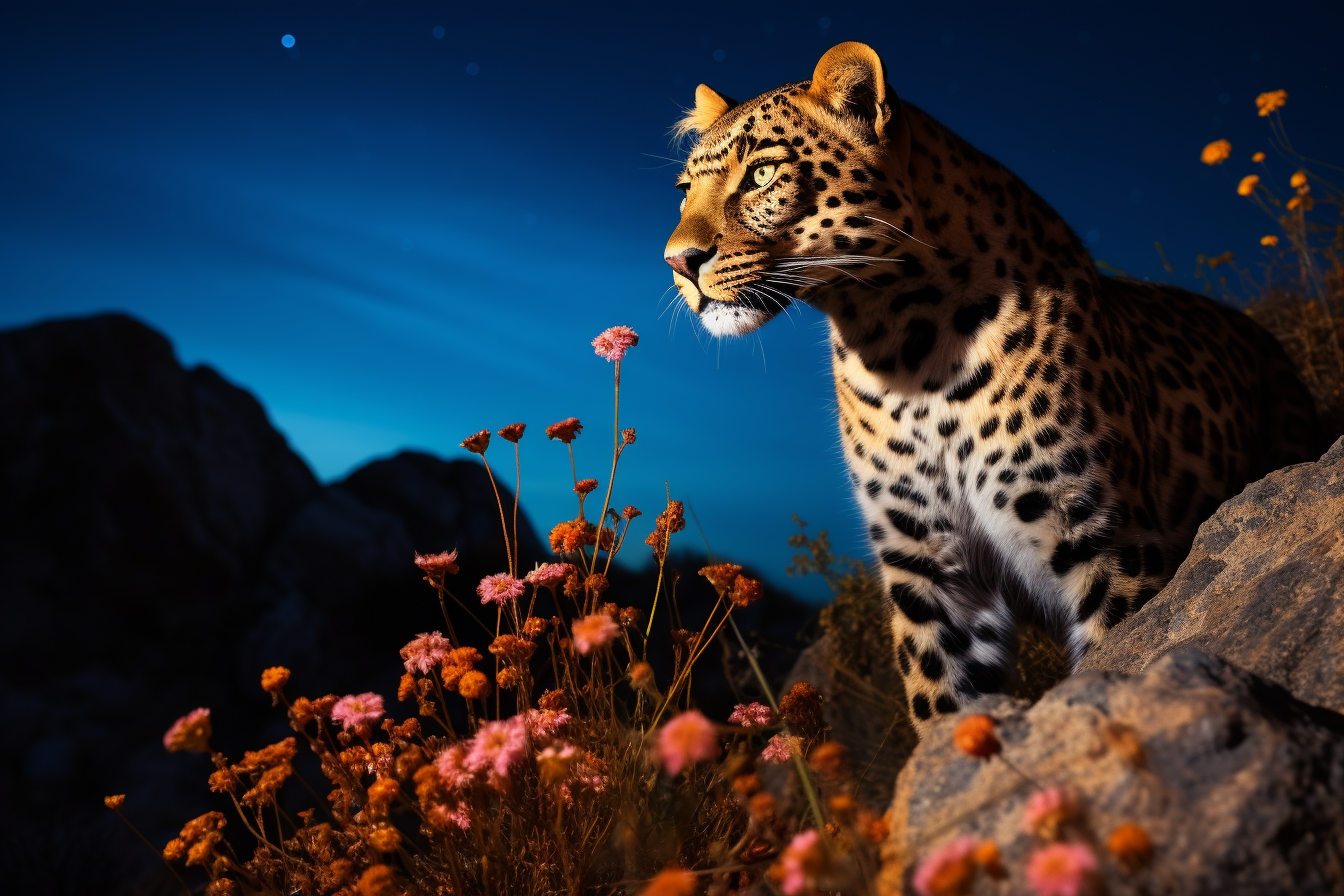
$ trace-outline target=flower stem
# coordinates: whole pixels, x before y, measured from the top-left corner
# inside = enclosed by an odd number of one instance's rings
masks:
[[[152,844],[119,809],[114,809],[117,815],[139,840],[145,844],[164,864],[177,881],[181,884],[185,891],[191,896],[193,892],[169,861],[164,857],[163,853]]]

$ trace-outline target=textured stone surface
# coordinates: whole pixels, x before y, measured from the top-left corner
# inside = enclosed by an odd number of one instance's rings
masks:
[[[975,893],[1032,893],[1023,874],[1029,854],[1043,842],[1026,831],[1022,818],[1025,802],[1037,786],[1069,786],[1081,796],[1083,819],[1063,831],[1066,839],[1091,843],[1098,851],[1102,889],[1108,896],[1173,894],[1321,894],[1344,892],[1344,717],[1297,701],[1280,688],[1194,648],[1181,648],[1163,656],[1138,675],[1094,672],[1074,676],[1052,690],[1035,706],[1001,697],[982,698],[968,710],[996,717],[1006,759],[976,760],[954,749],[951,734],[965,713],[943,719],[901,772],[892,811],[893,834],[885,849],[881,893],[907,893],[913,868],[930,850],[962,834],[997,842],[1010,875],[1002,884],[980,879]],[[1102,845],[1117,826],[1130,821],[1144,826],[1156,846],[1153,866],[1127,874],[1105,855]],[[1138,762],[1123,745],[1142,744]]]
[[[1296,465],[1274,472],[1224,504],[1199,530],[1191,552],[1170,584],[1138,613],[1109,633],[1105,641],[1085,659],[1084,668],[1136,672],[1178,644],[1194,646],[1211,652],[1286,688],[1303,701],[1344,713],[1344,442],[1341,438],[1317,463]]]

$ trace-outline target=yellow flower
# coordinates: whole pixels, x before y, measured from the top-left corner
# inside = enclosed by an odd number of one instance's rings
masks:
[[[1270,247],[1274,247],[1278,245],[1279,239],[1276,235],[1266,235],[1261,238],[1260,242],[1262,246]]]
[[[1251,159],[1253,163],[1263,163],[1266,157],[1265,153],[1261,152],[1256,152]]]
[[[1240,182],[1237,188],[1237,194],[1244,197],[1251,195],[1259,183],[1260,179],[1258,175],[1251,174],[1244,177]]]
[[[1229,141],[1221,139],[1210,143],[1202,150],[1201,161],[1207,165],[1213,165],[1220,164],[1230,157],[1232,147]]]
[[[1256,99],[1259,117],[1266,117],[1286,104],[1288,96],[1285,90],[1278,90],[1260,94]]]
[[[1299,170],[1293,174],[1290,180],[1290,185],[1301,192],[1304,187],[1307,187],[1307,174],[1303,171]]]

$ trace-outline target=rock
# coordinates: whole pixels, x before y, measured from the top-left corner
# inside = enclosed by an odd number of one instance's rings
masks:
[[[1168,586],[1138,613],[1118,625],[1086,659],[1082,668],[1138,672],[1176,645],[1190,645],[1209,651],[1288,689],[1297,699],[1344,713],[1344,439],[1340,439],[1317,463],[1296,465],[1276,471],[1225,503],[1198,531],[1191,553]]]
[[[1032,850],[1044,842],[1025,831],[1024,802],[1040,786],[1068,786],[1080,797],[1081,820],[1062,829],[1066,839],[1090,844],[1097,853],[1102,889],[1108,895],[1215,894],[1222,896],[1344,892],[1344,717],[1297,701],[1280,687],[1199,650],[1184,646],[1167,654],[1136,675],[1092,672],[1070,677],[1033,706],[1001,696],[981,698],[967,710],[995,716],[1004,754],[986,761],[963,755],[951,744],[952,732],[966,712],[940,720],[900,774],[879,893],[909,893],[913,869],[932,849],[960,835],[995,841],[1010,875],[1002,884],[982,880],[975,893],[1031,893],[1023,871]],[[1133,874],[1122,870],[1103,847],[1115,827],[1133,822],[1147,830],[1155,847],[1152,865]]]

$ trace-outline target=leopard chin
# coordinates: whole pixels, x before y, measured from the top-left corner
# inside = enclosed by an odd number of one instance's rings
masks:
[[[781,299],[777,308],[764,309],[742,302],[725,302],[713,299],[703,300],[699,313],[700,322],[710,334],[719,337],[732,337],[750,334],[763,326],[787,306]]]

